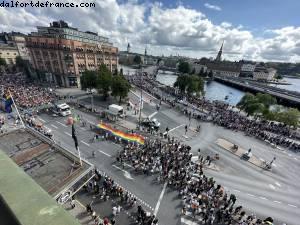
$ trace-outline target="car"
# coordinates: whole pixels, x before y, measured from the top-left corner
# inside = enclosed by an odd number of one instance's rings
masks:
[[[148,128],[158,131],[160,127],[160,123],[155,118],[151,119],[149,117],[145,118],[142,122],[141,125],[147,128]]]

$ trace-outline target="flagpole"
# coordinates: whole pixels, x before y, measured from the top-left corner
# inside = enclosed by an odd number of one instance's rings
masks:
[[[25,125],[22,119],[18,109],[15,103],[14,99],[11,94],[10,90],[8,90],[10,96],[12,100],[18,115],[22,124],[23,128],[25,128]]]

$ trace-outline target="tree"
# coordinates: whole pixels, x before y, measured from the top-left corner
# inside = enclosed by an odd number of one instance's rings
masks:
[[[113,78],[111,88],[112,92],[112,96],[119,96],[119,104],[120,104],[123,97],[124,99],[127,95],[131,87],[129,83],[123,76],[119,75]]]
[[[0,66],[6,66],[7,65],[5,59],[4,59],[0,57]]]
[[[258,93],[256,96],[256,97],[258,101],[259,102],[263,104],[268,108],[272,105],[278,104],[277,103],[277,102],[276,98],[275,98],[269,94]]]
[[[118,74],[118,69],[116,67],[113,73],[114,76],[117,76]]]
[[[196,73],[196,71],[194,67],[190,73],[191,75],[192,73],[192,75]]]
[[[139,55],[135,55],[135,56],[133,60],[134,63],[137,64],[141,64],[142,61],[140,56]]]
[[[299,125],[300,111],[299,113],[298,109],[293,108],[289,108],[287,111],[281,112],[277,114],[276,119],[278,121],[286,124],[290,126],[294,126],[295,127]]]
[[[190,71],[190,66],[188,62],[182,61],[180,63],[179,61],[178,70],[179,72],[184,74],[185,73],[189,73]]]
[[[279,74],[277,74],[273,77],[277,80],[283,79],[283,76]]]
[[[209,78],[213,78],[213,73],[211,69],[207,75]]]
[[[121,68],[120,71],[120,75],[123,76],[123,68]]]
[[[202,66],[199,72],[199,76],[202,77],[203,77],[204,73],[204,68]]]
[[[194,93],[199,94],[199,93],[203,93],[204,87],[204,83],[203,79],[195,75],[190,75],[184,74],[186,75],[182,75],[178,76],[176,81],[174,84],[175,87],[178,87],[181,93],[186,93],[186,92],[190,95]]]
[[[105,100],[106,100],[109,95],[109,93],[112,81],[112,77],[111,73],[108,69],[105,64],[101,64],[99,70],[99,76],[98,74],[96,82],[97,84],[97,88],[100,93],[101,91],[103,95]]]
[[[95,71],[84,71],[81,77],[80,78],[81,87],[84,91],[84,89],[89,89],[96,88],[97,86],[97,72]]]

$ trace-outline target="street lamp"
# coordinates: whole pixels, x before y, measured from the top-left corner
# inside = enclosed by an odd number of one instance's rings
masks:
[[[140,67],[140,93],[141,91],[140,100],[139,115],[139,130],[141,126],[141,112],[142,108],[143,94],[142,84],[143,78],[143,70],[142,65],[140,65],[141,69]]]

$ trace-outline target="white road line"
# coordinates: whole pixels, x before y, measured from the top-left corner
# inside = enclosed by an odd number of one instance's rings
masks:
[[[169,130],[169,133],[175,130],[175,129],[179,129],[177,128],[184,126],[186,124],[182,124]],[[164,136],[166,133],[168,132],[164,132]]]
[[[100,150],[98,150],[99,152],[109,157],[111,157],[111,155]]]
[[[132,178],[130,173],[127,171],[115,165],[112,166],[122,171],[123,173],[124,171],[124,176],[128,179],[132,180],[135,178]],[[145,202],[140,199],[139,200],[147,206]]]
[[[184,218],[182,216],[181,218],[181,223],[188,225],[197,225],[198,223],[192,221]]]
[[[263,200],[269,200],[265,197],[261,196],[259,198]]]
[[[274,162],[272,165],[273,167],[277,167],[277,166]]]
[[[239,190],[233,189],[233,191],[237,192],[241,192]]]
[[[167,182],[166,181],[163,187],[162,191],[159,197],[158,201],[154,210],[154,216],[157,216],[158,210],[160,205],[165,192],[167,186]]]
[[[274,190],[276,189],[274,185],[270,184],[269,183],[269,187]]]
[[[58,129],[58,127],[52,124],[51,125],[51,126],[57,129]]]
[[[86,129],[81,127],[80,128],[81,130],[86,131]]]
[[[95,124],[95,123],[88,120],[86,120],[87,122],[91,124]]]
[[[68,126],[58,121],[55,122],[65,127],[66,127]]]
[[[279,182],[275,182],[276,185],[280,187],[281,187],[281,184]]]
[[[288,206],[296,208],[299,208],[297,206],[290,204],[288,204]]]
[[[262,161],[266,161],[262,158],[258,158]]]
[[[157,111],[148,116],[149,118],[150,119],[155,116],[158,112]]]
[[[255,195],[247,193],[247,195],[253,197],[257,197]]]
[[[83,141],[81,141],[82,143],[88,146],[89,146],[91,145]]]
[[[123,164],[131,168],[133,168],[133,166],[129,164],[125,163]]]
[[[71,137],[72,135],[66,132],[64,132],[65,134]]]
[[[295,160],[299,160],[295,157],[294,158]]]
[[[275,203],[281,204],[281,202],[279,201],[272,201]]]
[[[38,119],[45,123],[46,121],[39,117],[38,118]]]
[[[49,130],[51,130],[49,127],[45,126],[43,126]]]

